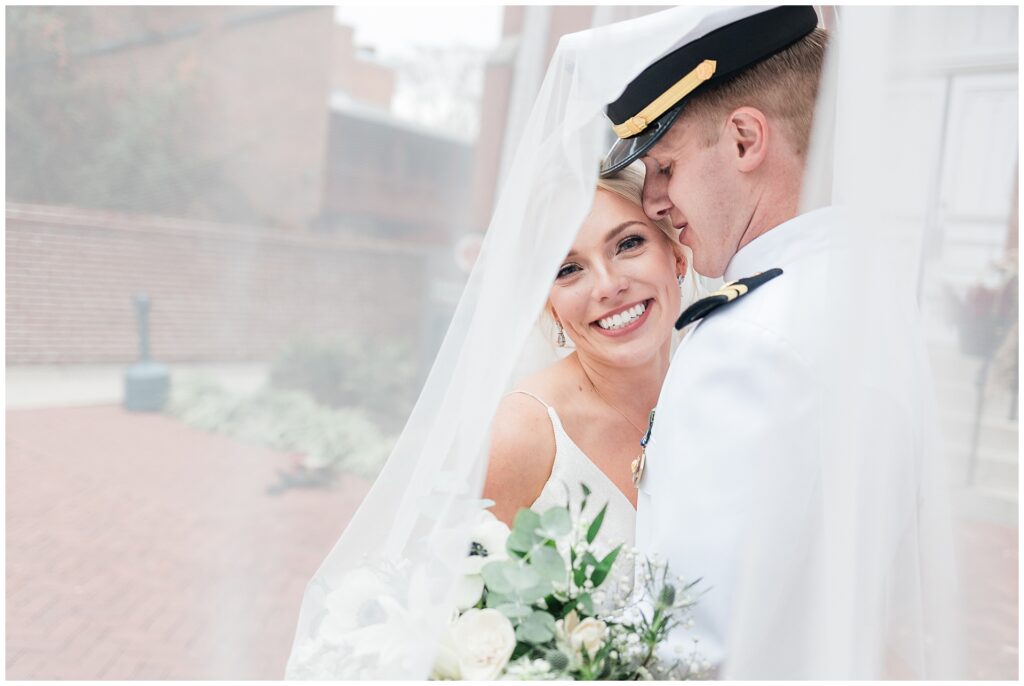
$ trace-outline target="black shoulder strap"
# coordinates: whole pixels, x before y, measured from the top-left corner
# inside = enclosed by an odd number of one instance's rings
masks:
[[[690,324],[703,318],[718,308],[743,296],[769,281],[781,275],[784,271],[779,268],[773,268],[755,275],[737,280],[727,284],[714,293],[693,303],[680,315],[675,324],[675,328],[679,330]]]

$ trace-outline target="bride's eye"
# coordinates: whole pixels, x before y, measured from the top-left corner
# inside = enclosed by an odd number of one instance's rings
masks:
[[[556,280],[560,280],[567,277],[571,275],[580,269],[579,265],[573,264],[566,264],[561,267],[557,273]]]
[[[637,235],[632,235],[623,239],[618,245],[618,252],[633,250],[643,245],[647,241],[644,237]]]

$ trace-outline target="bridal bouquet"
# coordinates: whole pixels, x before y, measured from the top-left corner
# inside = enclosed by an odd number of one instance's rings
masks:
[[[625,680],[699,677],[703,667],[695,653],[672,665],[663,664],[656,651],[676,626],[693,626],[688,614],[697,599],[688,593],[696,584],[670,578],[667,565],[644,559],[636,567],[636,584],[613,575],[613,566],[621,554],[625,563],[634,562],[637,552],[618,545],[602,555],[595,544],[607,509],[606,504],[590,523],[582,517],[591,491],[582,483],[583,497],[578,513],[568,507],[555,507],[541,513],[523,508],[516,514],[512,530],[483,509],[464,566],[452,621],[441,643],[433,674],[434,679],[524,679]],[[651,601],[643,608],[631,599],[640,597]]]

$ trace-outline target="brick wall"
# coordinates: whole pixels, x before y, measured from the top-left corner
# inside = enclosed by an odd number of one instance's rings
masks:
[[[353,331],[416,338],[427,288],[423,256],[418,251],[403,244],[152,217],[101,211],[13,204],[6,207],[6,340],[8,365],[134,361],[139,347],[132,297],[143,290],[150,296],[152,353],[159,362],[266,360],[284,340],[305,333],[327,335]]]

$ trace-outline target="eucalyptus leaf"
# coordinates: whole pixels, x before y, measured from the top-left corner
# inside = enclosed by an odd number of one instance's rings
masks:
[[[558,506],[549,509],[542,514],[541,519],[541,527],[544,533],[548,538],[557,539],[567,535],[571,529],[571,521],[569,512],[565,507]]]
[[[529,617],[534,610],[531,607],[517,603],[504,603],[495,608],[506,616],[514,625],[519,623]]]
[[[541,644],[548,642],[554,638],[555,628],[555,620],[548,612],[534,611],[516,628],[516,635],[518,639],[528,643]]]
[[[541,547],[533,553],[530,559],[532,567],[545,579],[555,584],[564,584],[566,576],[565,563],[560,553],[556,550],[549,547]]]
[[[530,565],[523,565],[514,562],[500,568],[504,578],[510,585],[513,590],[518,593],[532,588],[538,585],[542,580],[540,573]]]
[[[514,583],[508,576],[509,571],[515,571],[518,567],[518,563],[511,560],[504,560],[486,563],[481,569],[481,573],[488,591],[506,595],[513,593],[517,589]]]
[[[540,526],[540,516],[531,510],[522,507],[517,513],[514,519],[512,531],[507,540],[506,547],[510,553],[527,553],[542,540],[536,533]]]
[[[515,555],[518,557],[522,557],[532,549],[536,541],[536,535],[515,530],[507,537],[506,548],[510,555]]]
[[[523,603],[532,604],[537,602],[554,592],[554,588],[551,582],[545,579],[539,579],[538,583],[532,586],[516,590],[515,596],[518,601]]]
[[[520,531],[528,534],[533,535],[540,526],[540,515],[533,511],[527,508],[521,508],[517,513],[513,521],[513,532]]]
[[[512,603],[515,599],[508,595],[488,591],[486,599],[486,607],[496,609],[504,605]]]

